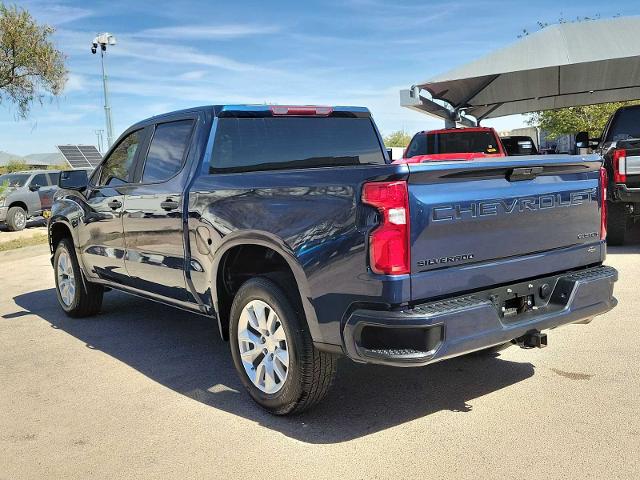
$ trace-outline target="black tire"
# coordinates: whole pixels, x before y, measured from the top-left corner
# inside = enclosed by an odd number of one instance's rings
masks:
[[[629,220],[625,205],[624,203],[616,203],[608,201],[607,204],[607,243],[612,246],[619,246],[624,245],[629,223]]]
[[[337,357],[332,354],[320,351],[315,348],[300,305],[290,288],[282,287],[269,278],[259,277],[248,280],[243,284],[235,296],[230,312],[230,344],[233,362],[243,384],[255,402],[272,414],[283,415],[302,412],[319,402],[326,395],[335,376]],[[261,300],[275,311],[286,334],[289,360],[286,379],[278,392],[271,394],[265,393],[254,385],[244,368],[240,355],[240,349],[238,339],[238,326],[241,314],[246,305],[254,300]]]
[[[78,263],[73,244],[69,239],[65,238],[60,241],[56,247],[53,264],[56,287],[56,295],[60,305],[67,315],[73,318],[80,318],[94,315],[100,312],[102,304],[104,289],[101,285],[94,284],[89,282],[84,278]],[[68,254],[73,272],[75,281],[75,290],[72,301],[67,305],[62,299],[59,281],[58,269],[60,258],[64,253]]]
[[[26,226],[27,214],[23,207],[15,206],[8,209],[6,220],[6,225],[10,231],[18,231],[23,230]]]

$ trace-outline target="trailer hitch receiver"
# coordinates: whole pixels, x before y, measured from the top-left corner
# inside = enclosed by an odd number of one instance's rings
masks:
[[[524,335],[515,339],[515,343],[522,348],[528,349],[533,348],[543,348],[547,346],[548,342],[547,338],[547,334],[539,331],[533,331],[527,333]]]

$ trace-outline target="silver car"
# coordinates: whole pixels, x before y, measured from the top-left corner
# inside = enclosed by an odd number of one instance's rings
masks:
[[[32,171],[17,172],[0,175],[0,224],[5,224],[9,230],[16,231],[24,229],[28,219],[44,215],[51,207],[54,195],[58,187],[59,171],[49,171],[34,170]]]

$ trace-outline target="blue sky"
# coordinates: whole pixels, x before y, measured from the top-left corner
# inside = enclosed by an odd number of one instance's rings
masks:
[[[90,42],[98,32],[108,31],[116,35],[119,44],[108,50],[107,66],[109,72],[114,125],[116,136],[132,123],[155,114],[196,105],[222,103],[254,103],[360,105],[369,107],[383,134],[400,129],[410,132],[440,126],[441,122],[400,107],[398,91],[514,41],[523,28],[534,31],[538,20],[552,22],[560,18],[599,14],[603,16],[640,14],[638,0],[596,1],[509,1],[455,0],[450,2],[359,0],[331,1],[213,1],[209,2],[112,0],[108,2],[19,1],[39,20],[56,26],[55,41],[68,57],[69,81],[63,96],[34,107],[28,120],[16,120],[15,110],[5,103],[0,106],[0,151],[23,154],[55,151],[55,143],[96,143],[95,129],[105,129],[99,57],[90,54]],[[483,122],[500,129],[521,126],[524,121],[518,116]]]

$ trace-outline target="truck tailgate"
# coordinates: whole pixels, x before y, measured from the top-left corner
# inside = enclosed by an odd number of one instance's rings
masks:
[[[547,252],[558,252],[585,247],[589,252],[580,255],[574,260],[585,264],[596,262],[601,258],[601,243],[600,234],[601,214],[599,182],[601,159],[596,156],[534,156],[469,162],[410,165],[409,186],[411,245],[412,301],[439,293],[445,294],[446,285],[437,282],[454,282],[457,288],[484,288],[510,278],[509,268],[515,273],[514,261],[531,255],[542,256]],[[549,255],[547,260],[538,259],[535,272],[530,272],[530,277],[560,271],[564,266],[553,260],[554,255]],[[527,271],[517,273],[526,277]]]

